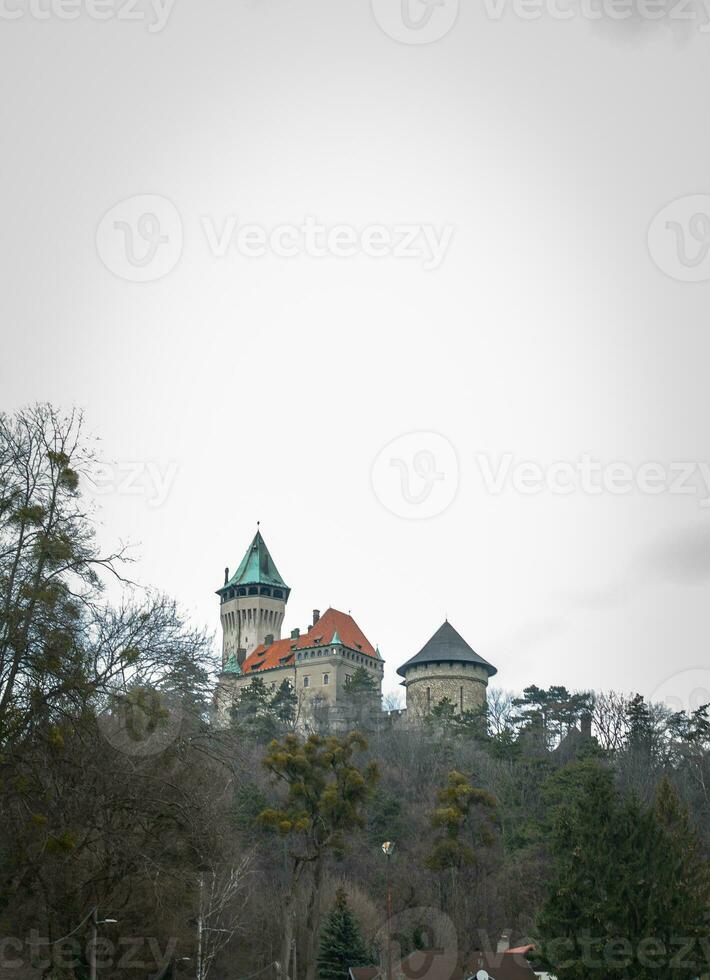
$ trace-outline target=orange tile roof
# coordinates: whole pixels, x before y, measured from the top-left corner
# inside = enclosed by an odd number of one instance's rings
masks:
[[[242,673],[252,673],[293,664],[295,651],[330,644],[336,632],[344,646],[368,656],[379,659],[375,649],[351,616],[330,607],[320,618],[317,623],[297,639],[287,638],[276,640],[268,647],[262,644],[249,655],[242,666]]]

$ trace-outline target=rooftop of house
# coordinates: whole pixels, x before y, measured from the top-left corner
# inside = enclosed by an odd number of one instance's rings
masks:
[[[423,666],[429,664],[463,662],[479,665],[485,668],[490,678],[497,673],[497,669],[477,654],[450,623],[446,620],[417,654],[397,669],[399,675],[405,677],[408,670],[415,666]]]
[[[269,645],[263,644],[258,647],[247,657],[240,670],[245,674],[294,665],[296,654],[300,651],[324,647],[340,646],[378,661],[382,659],[377,649],[373,647],[356,622],[350,615],[330,607],[305,633],[274,641]]]

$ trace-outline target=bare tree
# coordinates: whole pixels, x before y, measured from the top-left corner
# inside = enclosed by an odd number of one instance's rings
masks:
[[[200,871],[199,888],[198,949],[198,980],[206,980],[217,956],[232,940],[240,927],[245,925],[243,909],[249,898],[249,887],[252,876],[253,854],[247,853],[236,864],[207,872]]]

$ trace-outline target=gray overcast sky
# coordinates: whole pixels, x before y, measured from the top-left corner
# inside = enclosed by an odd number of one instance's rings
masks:
[[[661,19],[649,21],[640,2],[602,12],[565,0],[526,20],[519,2],[463,0],[454,23],[454,0],[430,9],[417,0],[176,0],[168,11],[126,1],[2,0],[0,13],[2,173],[2,404],[8,410],[39,398],[81,407],[113,468],[96,476],[105,542],[122,537],[139,543],[137,576],[177,597],[200,624],[219,626],[215,589],[241,558],[257,522],[292,593],[285,626],[305,626],[313,607],[349,609],[388,662],[387,687],[396,686],[395,667],[419,649],[445,616],[499,671],[497,683],[512,690],[533,683],[655,691],[708,681],[707,617],[710,568],[708,357],[710,130],[706,124],[710,45],[705,7],[655,6]]]

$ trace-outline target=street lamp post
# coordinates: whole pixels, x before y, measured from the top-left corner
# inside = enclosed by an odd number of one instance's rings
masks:
[[[118,921],[112,918],[108,918],[101,920],[98,917],[98,909],[95,907],[90,914],[90,923],[91,935],[89,947],[89,954],[90,980],[97,980],[96,948],[97,940],[98,926],[102,924],[114,924]]]
[[[386,974],[387,980],[392,980],[391,936],[392,901],[390,871],[390,859],[395,847],[394,841],[387,841],[382,844],[382,849],[386,859],[386,911],[387,917],[386,934],[387,950],[386,954],[387,966],[387,970]]]
[[[196,980],[202,980],[202,942],[204,922],[203,923],[204,907],[204,874],[201,870],[199,882],[199,902],[198,925],[198,940]]]

